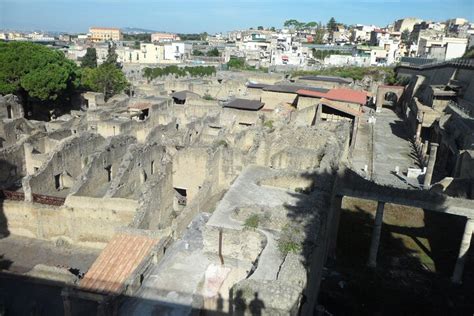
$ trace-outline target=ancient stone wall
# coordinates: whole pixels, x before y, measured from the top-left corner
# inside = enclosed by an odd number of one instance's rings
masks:
[[[73,136],[62,141],[57,147],[54,152],[50,153],[50,158],[34,175],[28,176],[23,179],[23,187],[25,194],[25,198],[28,202],[32,200],[32,193],[56,196],[63,196],[67,195],[67,189],[71,188],[74,181],[81,173],[84,166],[80,163],[104,144],[105,139],[98,135],[85,133],[84,134]]]

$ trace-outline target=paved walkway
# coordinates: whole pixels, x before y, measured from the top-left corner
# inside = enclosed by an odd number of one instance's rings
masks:
[[[415,189],[419,188],[419,183],[417,179],[410,179],[405,176],[409,168],[414,167],[418,167],[415,162],[412,145],[410,141],[410,134],[403,120],[396,115],[391,109],[383,108],[380,113],[375,113],[376,120],[375,124],[369,124],[368,120],[370,116],[369,109],[365,108],[366,112],[361,119],[358,133],[352,159],[352,163],[354,170],[359,174],[380,184],[398,187]],[[394,174],[397,166],[399,169],[399,174]],[[363,171],[366,165],[368,173]]]

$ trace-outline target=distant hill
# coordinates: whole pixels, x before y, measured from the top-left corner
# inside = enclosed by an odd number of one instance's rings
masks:
[[[123,33],[131,34],[148,33],[153,33],[157,31],[153,30],[139,28],[129,27],[128,27],[121,28],[121,29]]]

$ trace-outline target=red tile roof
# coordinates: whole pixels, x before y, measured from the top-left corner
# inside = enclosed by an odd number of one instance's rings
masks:
[[[140,264],[150,253],[152,249],[159,241],[150,237],[124,234],[116,234],[104,249],[80,282],[80,287],[84,290],[93,292],[119,294],[124,290],[124,285],[127,280]]]
[[[358,91],[349,89],[341,88],[336,88],[328,91],[329,92],[324,93],[302,89],[296,92],[300,95],[314,97],[325,98],[330,100],[354,103],[362,105],[365,105],[367,101],[367,91]]]

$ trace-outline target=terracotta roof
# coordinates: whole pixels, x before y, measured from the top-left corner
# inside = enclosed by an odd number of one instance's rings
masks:
[[[322,104],[329,107],[334,109],[356,117],[361,115],[361,113],[347,106],[342,105],[334,103],[327,99],[324,98],[320,100],[320,104]]]
[[[336,89],[332,89],[325,93],[303,89],[296,91],[300,95],[314,97],[325,98],[330,100],[354,103],[362,105],[366,104],[367,100],[367,91],[358,91],[349,89],[337,88]]]
[[[142,261],[149,255],[152,249],[158,242],[158,240],[143,236],[124,234],[116,234],[104,249],[80,282],[80,287],[84,290],[93,292],[119,294],[124,290],[124,286],[126,281],[137,268]]]
[[[138,102],[140,103],[136,103],[128,105],[128,108],[131,109],[135,109],[142,110],[149,109],[151,107],[151,103],[145,102]]]

